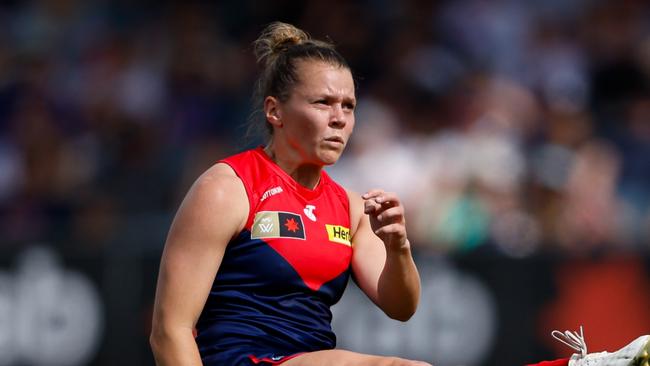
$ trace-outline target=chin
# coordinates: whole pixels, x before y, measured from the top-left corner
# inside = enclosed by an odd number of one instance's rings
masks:
[[[323,154],[320,156],[320,160],[323,164],[324,165],[332,165],[336,163],[339,159],[341,155],[340,153],[336,152],[328,152],[330,153]]]

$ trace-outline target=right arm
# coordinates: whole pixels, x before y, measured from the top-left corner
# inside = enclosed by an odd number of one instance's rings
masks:
[[[245,226],[249,209],[247,196],[243,184],[230,167],[225,164],[217,164],[204,173],[194,184],[183,201],[174,219],[167,238],[161,261],[156,293],[150,342],[157,365],[202,365],[201,360],[193,334],[193,330],[205,303],[229,241],[237,235]]]

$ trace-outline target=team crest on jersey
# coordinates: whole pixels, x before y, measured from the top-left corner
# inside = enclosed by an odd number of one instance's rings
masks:
[[[280,238],[286,238],[305,239],[305,232],[303,222],[301,216],[293,213],[274,211],[261,211],[256,213],[253,223],[251,235],[251,239]]]
[[[342,226],[336,225],[332,225],[326,224],[327,234],[328,232],[328,237],[330,241],[350,246],[351,244],[350,229]]]

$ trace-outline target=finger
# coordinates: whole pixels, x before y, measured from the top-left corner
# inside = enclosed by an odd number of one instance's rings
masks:
[[[367,209],[364,213],[373,215],[377,216],[386,210],[396,207],[400,207],[399,202],[393,201],[384,201],[378,198],[376,198],[371,200],[365,201],[369,203],[366,205]],[[379,202],[376,201],[379,200]]]
[[[379,203],[385,204],[396,205],[400,203],[400,201],[396,193],[392,192],[386,192],[382,190],[371,190],[361,196],[365,200],[373,200]]]
[[[400,201],[396,193],[392,192],[382,192],[382,193],[376,196],[375,199],[378,203],[380,203],[384,205],[395,206],[400,205]]]
[[[389,235],[406,235],[406,231],[405,227],[403,223],[392,223],[394,224],[384,225],[382,226],[373,232],[378,236]]]
[[[383,224],[399,223],[404,221],[404,211],[402,206],[394,206],[396,207],[384,208],[379,210],[376,217],[379,222]]]
[[[376,201],[371,199],[372,200],[368,200],[364,201],[364,212],[367,214],[372,214],[376,215],[379,209],[380,211],[381,207],[381,204],[377,203]]]
[[[371,198],[373,199],[365,200],[364,203],[364,212],[369,215],[376,215],[383,211],[382,204],[377,202],[376,198]]]
[[[366,200],[369,199],[371,199],[380,195],[385,192],[381,189],[371,189],[362,195],[362,198]]]

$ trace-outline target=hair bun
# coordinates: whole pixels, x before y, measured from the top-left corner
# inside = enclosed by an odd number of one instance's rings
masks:
[[[269,64],[276,58],[278,54],[285,51],[290,47],[294,45],[298,45],[310,39],[309,35],[300,29],[290,24],[279,22],[273,22],[264,29],[259,37],[254,43],[254,53],[259,63]]]

